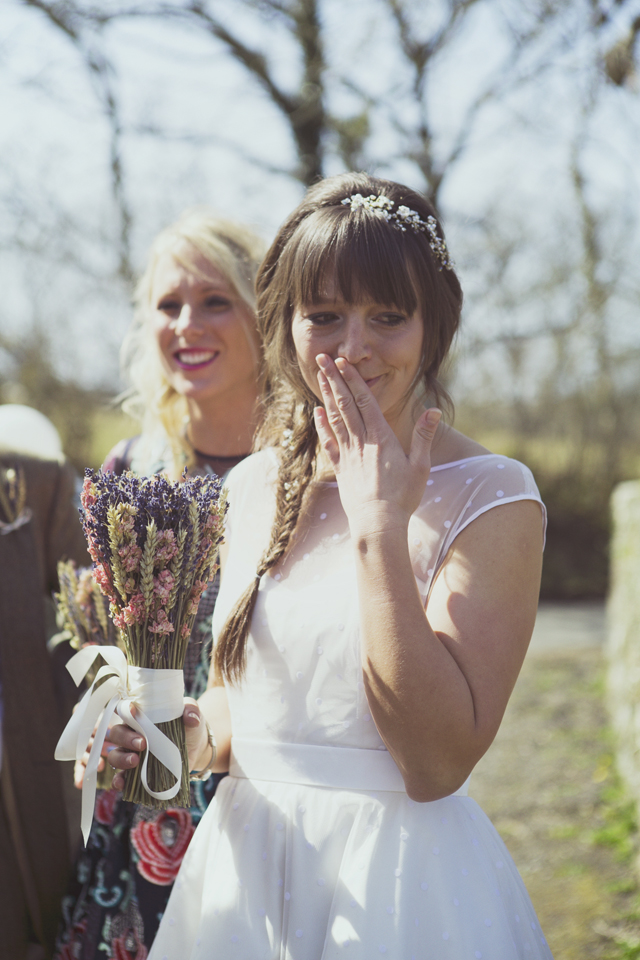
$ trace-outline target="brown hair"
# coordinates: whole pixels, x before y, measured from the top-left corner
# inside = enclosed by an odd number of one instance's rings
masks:
[[[280,454],[276,514],[268,546],[259,563],[255,580],[247,589],[228,618],[215,649],[216,667],[229,682],[241,680],[246,665],[246,644],[260,580],[285,554],[303,507],[304,498],[315,471],[318,441],[313,420],[313,408],[319,403],[300,373],[291,330],[292,316],[297,306],[319,302],[328,280],[332,280],[340,297],[350,304],[365,301],[392,306],[408,314],[421,310],[424,330],[421,364],[409,394],[419,386],[439,405],[451,408],[449,397],[437,378],[459,325],[463,294],[456,274],[432,251],[429,235],[409,227],[404,231],[369,208],[353,209],[341,201],[355,194],[383,196],[394,202],[394,210],[403,204],[419,214],[422,221],[437,215],[428,201],[415,191],[394,182],[354,172],[329,178],[310,188],[304,200],[283,224],[256,277],[258,325],[264,348],[262,387],[264,417],[256,441],[257,447],[274,446]],[[438,235],[444,240],[442,229],[437,223]]]

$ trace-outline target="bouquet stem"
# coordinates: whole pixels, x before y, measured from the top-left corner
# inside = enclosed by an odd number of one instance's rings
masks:
[[[174,720],[156,723],[157,728],[176,744],[182,754],[182,775],[180,789],[176,795],[169,800],[160,800],[152,797],[144,788],[140,774],[143,757],[141,754],[140,764],[133,769],[125,772],[124,800],[158,809],[168,809],[174,807],[190,807],[190,775],[183,722],[181,717]],[[170,788],[175,784],[175,778],[155,756],[150,754],[147,768],[147,779],[151,789],[159,793]]]

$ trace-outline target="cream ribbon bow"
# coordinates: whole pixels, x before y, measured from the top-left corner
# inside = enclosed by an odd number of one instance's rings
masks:
[[[54,757],[59,760],[80,760],[85,752],[92,734],[94,739],[85,771],[82,790],[81,830],[86,844],[90,832],[94,810],[98,767],[103,743],[114,712],[131,727],[146,738],[147,747],[141,769],[141,780],[146,791],[157,800],[169,800],[179,792],[182,772],[182,760],[179,748],[156,727],[156,723],[169,721],[182,716],[184,685],[182,670],[160,670],[129,666],[123,652],[118,647],[92,645],[81,649],[66,665],[75,683],[79,685],[99,654],[107,663],[99,669],[92,685],[82,698],[58,741]],[[148,758],[151,752],[176,777],[176,783],[169,789],[157,792],[150,788],[147,779]],[[135,717],[130,713],[133,702],[137,708]]]

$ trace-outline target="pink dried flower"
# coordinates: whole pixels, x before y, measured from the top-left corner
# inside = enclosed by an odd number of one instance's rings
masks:
[[[217,515],[210,514],[206,520],[203,529],[205,533],[213,537],[217,540],[223,528],[223,521],[221,517]]]
[[[96,564],[100,562],[100,558],[94,542],[92,539],[88,539],[88,551],[92,559]]]
[[[96,488],[90,477],[85,477],[83,484],[81,495],[81,503],[85,509],[92,505],[96,502]]]
[[[178,553],[178,548],[175,539],[175,534],[173,530],[161,530],[158,535],[158,547],[156,551],[156,561],[159,566],[168,564]]]
[[[174,585],[175,579],[172,573],[167,570],[163,570],[153,579],[154,587],[154,593],[162,601],[166,600],[169,596]]]
[[[203,592],[206,587],[206,581],[196,580],[190,592],[187,605],[187,615],[190,616],[195,615]]]
[[[123,630],[127,627],[127,623],[123,614],[119,612],[117,607],[112,603],[110,606],[110,615],[115,625],[119,628]]]
[[[94,578],[99,587],[103,593],[110,597],[113,597],[113,586],[110,573],[103,563],[96,562],[93,572]]]
[[[144,623],[145,615],[145,601],[142,593],[136,593],[131,599],[128,604],[124,609],[122,615],[126,624]]]
[[[148,629],[151,633],[164,634],[168,634],[174,632],[174,625],[168,620],[166,612],[162,609],[157,613],[155,622],[151,622]]]
[[[138,570],[140,565],[140,560],[142,556],[142,550],[135,541],[129,543],[118,549],[118,553],[121,559],[125,572],[133,572]]]

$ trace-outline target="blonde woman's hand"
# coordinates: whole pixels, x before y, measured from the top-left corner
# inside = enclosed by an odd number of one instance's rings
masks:
[[[321,444],[335,471],[343,506],[351,525],[363,519],[369,525],[381,517],[388,521],[406,523],[420,503],[431,468],[431,447],[442,413],[433,408],[423,412],[414,425],[408,455],[404,450],[398,438],[385,418],[375,397],[355,367],[342,357],[334,361],[325,353],[316,358],[319,367],[318,380],[324,404],[314,410],[316,426]]]
[[[89,755],[93,745],[94,739],[93,735],[87,744],[87,748],[81,759],[76,761],[74,765],[74,786],[78,789],[82,789],[86,767],[89,759]],[[102,772],[105,768],[106,764],[105,759],[115,748],[115,744],[110,739],[111,727],[107,732],[107,733],[101,749],[101,754],[97,769],[98,772]]]

